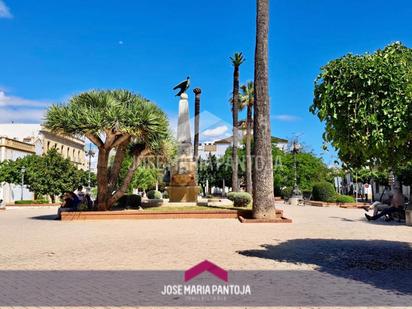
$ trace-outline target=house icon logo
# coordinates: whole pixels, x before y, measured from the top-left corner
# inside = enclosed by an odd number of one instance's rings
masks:
[[[191,280],[206,271],[212,274],[216,277],[223,281],[228,282],[228,272],[220,267],[211,262],[207,260],[205,260],[187,270],[184,274],[184,281],[187,282]]]

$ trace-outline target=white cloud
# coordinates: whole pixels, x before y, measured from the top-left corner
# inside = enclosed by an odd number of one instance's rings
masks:
[[[46,107],[50,105],[50,103],[48,102],[31,100],[18,97],[12,96],[7,95],[4,91],[0,90],[0,107],[18,107],[22,106],[33,107]]]
[[[228,127],[225,125],[221,126],[219,126],[215,128],[211,129],[208,129],[202,132],[202,135],[206,137],[215,137],[220,136],[224,134],[228,131]]]
[[[273,115],[271,118],[275,120],[286,122],[292,122],[300,120],[301,118],[297,116],[285,114],[282,114],[278,115]]]
[[[12,123],[10,122],[18,123],[40,123],[44,117],[45,113],[45,110],[39,109],[13,109],[0,107],[0,123]]]
[[[13,16],[3,0],[0,0],[0,18],[12,18]]]

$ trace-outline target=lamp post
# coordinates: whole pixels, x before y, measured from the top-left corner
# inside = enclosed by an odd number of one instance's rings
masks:
[[[86,156],[87,156],[89,161],[88,162],[88,191],[92,190],[91,189],[91,160],[93,156],[94,158],[95,153],[92,149],[91,143],[89,146],[89,150],[87,151],[86,152]]]
[[[289,204],[294,205],[299,205],[303,199],[303,197],[297,183],[297,154],[299,153],[300,149],[300,145],[297,140],[294,140],[292,144],[291,151],[293,155],[294,159],[294,185],[291,198],[289,200]]]
[[[24,176],[26,169],[24,166],[21,169],[21,200],[23,200],[23,192],[24,180]]]

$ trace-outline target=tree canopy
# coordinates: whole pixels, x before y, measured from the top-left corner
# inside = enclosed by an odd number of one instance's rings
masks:
[[[68,134],[85,136],[98,147],[97,181],[98,185],[98,209],[103,210],[110,209],[119,198],[125,194],[141,161],[146,155],[162,153],[166,149],[165,145],[170,141],[167,116],[158,106],[139,95],[134,94],[126,90],[117,90],[99,91],[93,90],[72,97],[67,104],[54,105],[49,108],[46,116],[45,127],[54,132]],[[123,161],[128,151],[132,154],[133,159],[124,178],[121,186],[116,186]],[[116,149],[113,164],[109,169],[109,156],[112,149]]]
[[[50,149],[47,153],[41,156],[31,155],[12,161],[5,161],[0,164],[0,182],[6,182],[16,184],[21,184],[22,168],[25,167],[24,180],[24,184],[33,192],[38,195],[49,195],[53,198],[67,191],[74,191],[80,185],[86,185],[88,181],[88,172],[77,168],[69,159],[65,159],[58,153],[56,149]],[[93,185],[95,185],[95,177],[93,173],[91,180]]]
[[[377,51],[373,54],[355,55],[349,54],[343,57],[332,61],[322,68],[320,73],[315,82],[314,100],[309,110],[325,123],[324,140],[337,149],[340,159],[350,167],[361,167],[365,165],[387,167],[395,170],[405,162],[412,159],[412,50],[397,42]]]

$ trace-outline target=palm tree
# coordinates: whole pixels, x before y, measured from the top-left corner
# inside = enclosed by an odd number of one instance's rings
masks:
[[[98,189],[98,210],[109,210],[117,200],[125,194],[135,172],[144,156],[150,153],[155,154],[165,149],[165,143],[169,142],[168,123],[166,115],[158,106],[144,98],[124,90],[117,90],[113,91],[90,91],[72,97],[66,105],[53,105],[48,109],[44,126],[54,132],[77,136],[85,136],[98,147],[97,177]],[[113,186],[117,182],[122,163],[125,158],[126,151],[130,151],[133,158],[122,184],[113,192]],[[116,150],[113,165],[109,169],[109,155],[112,149]]]
[[[194,136],[194,151],[193,160],[197,162],[198,158],[199,137],[199,125],[200,103],[201,89],[196,87],[193,91],[195,95],[195,120],[194,125],[195,129]]]
[[[254,92],[254,82],[249,82],[246,84],[241,86],[241,95],[240,99],[241,105],[241,109],[247,108],[246,131],[246,191],[251,194],[253,190],[252,187],[252,169],[251,146],[252,128],[253,116]]]
[[[233,134],[232,157],[232,191],[236,192],[239,191],[238,170],[238,155],[237,151],[238,141],[238,123],[239,101],[239,69],[240,65],[244,62],[244,58],[242,53],[235,53],[233,57],[230,57],[232,64],[234,68],[233,79],[233,92],[232,103],[233,125]]]
[[[270,122],[270,108],[268,82],[268,42],[269,20],[269,0],[257,0],[256,40],[255,55],[255,66],[254,79],[255,93],[254,110],[255,114],[254,121],[254,150],[255,154],[253,192],[253,214],[254,218],[276,218],[276,212],[274,200],[273,175],[273,169]]]

